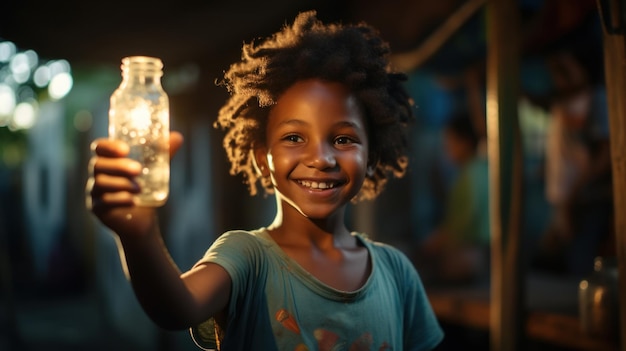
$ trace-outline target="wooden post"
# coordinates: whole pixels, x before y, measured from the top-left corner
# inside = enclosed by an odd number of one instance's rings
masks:
[[[618,262],[620,301],[620,325],[619,334],[622,338],[620,350],[626,351],[626,225],[626,169],[626,59],[625,38],[624,34],[609,34],[605,29],[603,37],[606,87],[607,91],[607,101],[609,112],[610,137],[613,181],[616,245]]]
[[[513,351],[523,349],[524,301],[524,290],[521,257],[522,162],[521,139],[518,120],[519,77],[519,15],[518,2],[513,0],[489,0],[487,4],[487,99],[486,103],[490,190],[491,260],[490,342],[492,351]]]

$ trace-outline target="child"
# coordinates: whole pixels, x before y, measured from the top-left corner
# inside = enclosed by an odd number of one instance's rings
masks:
[[[227,130],[224,145],[232,165],[231,174],[244,173],[252,196],[258,183],[275,196],[278,208],[274,221],[267,227],[249,231],[237,230],[222,234],[192,269],[181,274],[169,258],[160,236],[154,209],[133,206],[133,194],[139,192],[133,179],[140,171],[137,163],[126,158],[128,147],[116,141],[104,139],[94,142],[93,176],[90,180],[91,209],[96,216],[119,236],[134,291],[146,312],[161,327],[172,329],[191,328],[194,339],[202,348],[211,336],[205,327],[213,322],[222,350],[431,350],[442,340],[443,335],[430,306],[418,275],[409,260],[396,249],[367,239],[363,234],[349,232],[344,222],[345,207],[351,200],[373,198],[381,191],[390,171],[400,176],[406,168],[406,125],[412,115],[408,96],[401,85],[404,75],[387,71],[388,45],[367,25],[325,25],[316,19],[315,11],[299,14],[292,26],[261,42],[244,45],[242,61],[231,66],[223,81],[232,95],[221,111],[216,125]],[[173,131],[169,141],[173,152],[180,146],[183,137]]]

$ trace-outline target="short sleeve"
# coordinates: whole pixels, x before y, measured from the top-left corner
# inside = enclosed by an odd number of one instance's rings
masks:
[[[428,298],[422,282],[412,265],[407,259],[408,266],[405,266],[404,274],[406,283],[405,286],[405,304],[407,313],[405,316],[405,334],[406,339],[405,344],[406,350],[417,351],[423,351],[432,350],[442,341],[444,334],[441,328],[434,312]]]
[[[231,231],[223,234],[212,244],[203,257],[195,266],[212,262],[223,267],[231,277],[232,287],[229,301],[228,320],[234,319],[238,312],[237,307],[242,299],[256,289],[255,282],[260,280],[255,278],[258,274],[258,267],[262,266],[261,260],[263,256],[263,249],[262,245],[252,232],[240,231]],[[221,336],[215,326],[214,320],[212,318],[190,329],[192,338],[198,347],[204,350],[214,350],[218,348],[219,340]],[[241,308],[243,314],[251,312]]]
[[[383,261],[390,265],[396,280],[396,286],[401,287],[400,296],[402,306],[404,306],[403,311],[403,350],[414,351],[425,351],[432,350],[442,341],[444,334],[434,313],[419,275],[411,261],[400,251],[392,247],[385,245],[379,246],[378,253]]]

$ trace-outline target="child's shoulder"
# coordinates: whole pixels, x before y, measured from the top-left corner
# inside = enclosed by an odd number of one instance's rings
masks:
[[[263,227],[258,229],[248,230],[239,229],[224,231],[214,242],[213,246],[229,245],[237,245],[241,247],[256,246],[263,247],[269,245],[269,243]]]
[[[239,238],[258,238],[259,236],[264,230],[263,228],[259,228],[257,229],[253,229],[249,230],[243,229],[236,229],[228,230],[224,232],[220,235],[220,238],[238,237]]]
[[[402,251],[396,247],[384,242],[375,240],[371,238],[365,233],[354,233],[355,236],[359,238],[364,245],[375,255],[381,259],[389,261],[389,260],[396,261],[400,264],[410,264],[408,257]]]
[[[420,279],[414,264],[403,251],[396,247],[384,242],[372,240],[363,234],[358,233],[354,234],[359,238],[368,249],[370,253],[372,261],[378,272],[384,276],[391,277],[400,285],[405,286],[415,286],[411,282],[419,281]]]

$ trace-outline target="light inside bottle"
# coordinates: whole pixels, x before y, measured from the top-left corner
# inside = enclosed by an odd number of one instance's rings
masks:
[[[151,119],[151,115],[149,106],[145,104],[140,104],[129,111],[130,123],[130,127],[135,130],[142,131],[148,130],[152,122]]]

